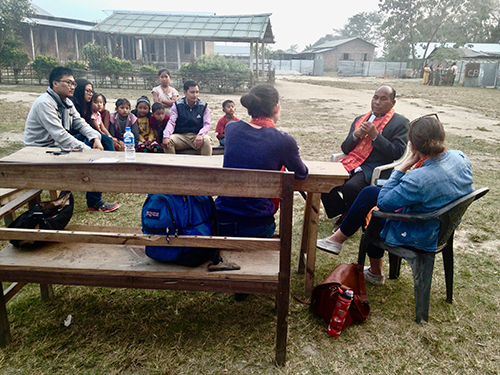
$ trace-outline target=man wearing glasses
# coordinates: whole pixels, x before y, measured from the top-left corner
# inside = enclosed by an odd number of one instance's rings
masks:
[[[81,118],[73,103],[70,99],[74,93],[76,86],[72,70],[64,67],[55,67],[49,75],[49,87],[46,92],[36,99],[31,108],[25,124],[24,141],[24,146],[50,147],[56,144],[64,148],[83,149],[95,149],[104,150],[101,140],[101,135]],[[116,210],[120,205],[106,202],[101,196],[101,192],[87,192],[87,205],[89,211],[97,211],[110,212]],[[72,134],[79,134],[85,138],[85,143],[79,140]]]

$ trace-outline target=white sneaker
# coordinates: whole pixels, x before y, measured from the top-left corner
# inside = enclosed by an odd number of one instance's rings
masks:
[[[367,281],[374,285],[383,285],[385,282],[385,276],[383,275],[374,275],[372,272],[371,274],[370,267],[368,266],[366,267],[364,267],[364,275],[365,281]]]
[[[317,242],[317,248],[324,251],[337,255],[341,252],[342,246],[343,245],[332,241],[327,238],[322,238],[324,239],[318,239]]]

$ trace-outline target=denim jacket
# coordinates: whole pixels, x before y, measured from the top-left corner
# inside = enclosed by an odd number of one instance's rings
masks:
[[[473,191],[471,164],[469,159],[459,150],[450,150],[425,161],[422,167],[405,173],[397,170],[393,171],[389,180],[385,183],[380,192],[376,206],[382,211],[390,212],[402,208],[402,212],[431,212]],[[423,223],[416,223],[392,221],[388,220],[385,224],[380,236],[385,239],[386,243],[393,246],[409,246],[428,251],[436,251],[439,228],[440,222],[436,219]]]

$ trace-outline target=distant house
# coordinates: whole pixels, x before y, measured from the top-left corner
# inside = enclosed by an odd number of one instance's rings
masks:
[[[467,43],[463,46],[459,47],[455,47],[456,43],[451,42],[447,43],[431,42],[426,52],[425,60],[431,60],[433,59],[432,55],[439,49],[452,49],[458,52],[463,60],[496,60],[500,59],[500,43]],[[416,59],[423,59],[427,43],[417,43],[416,48]]]
[[[315,46],[304,51],[300,55],[309,56],[315,59],[324,59],[324,71],[337,71],[338,67],[338,62],[343,60],[348,61],[373,61],[376,45],[375,45],[357,37],[355,38],[336,40],[331,41]]]
[[[25,49],[33,60],[36,55],[50,55],[62,60],[81,60],[81,50],[85,44],[93,41],[106,47],[109,55],[141,64],[159,65],[177,70],[183,64],[191,61],[196,57],[214,52],[214,42],[241,42],[249,44],[248,51],[252,50],[254,44],[266,44],[274,42],[270,19],[271,14],[219,16],[208,13],[172,13],[162,12],[116,11],[104,20],[98,23],[55,17],[35,5],[37,14],[26,22],[26,26],[22,36],[25,42]],[[254,63],[250,58],[251,69]]]

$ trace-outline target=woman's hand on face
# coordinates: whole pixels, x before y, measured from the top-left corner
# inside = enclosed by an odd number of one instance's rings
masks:
[[[396,169],[405,173],[418,162],[421,158],[419,154],[412,152],[403,162],[401,165],[396,168]]]

